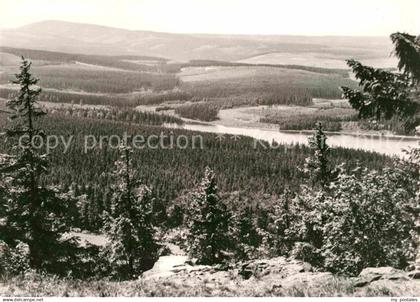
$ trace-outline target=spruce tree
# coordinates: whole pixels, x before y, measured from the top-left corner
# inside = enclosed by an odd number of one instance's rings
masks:
[[[228,235],[229,229],[229,220],[231,216],[226,206],[220,199],[217,192],[217,188],[214,171],[207,167],[203,178],[197,190],[192,194],[192,198],[189,210],[188,224],[189,228],[188,241],[190,256],[197,259],[197,263],[210,265],[220,263],[228,258],[231,247],[231,240]]]
[[[420,38],[404,33],[397,33],[391,34],[391,39],[395,47],[395,54],[399,60],[398,67],[401,72],[393,72],[364,65],[356,60],[348,60],[347,63],[359,81],[360,90],[342,87],[344,97],[348,99],[353,108],[357,110],[360,118],[370,118],[380,121],[384,119],[386,120],[396,117],[404,121],[405,126],[407,133],[420,125]]]
[[[317,123],[316,130],[313,136],[308,138],[309,147],[314,151],[311,157],[307,158],[304,167],[304,172],[309,175],[311,181],[312,187],[319,187],[325,190],[329,184],[336,176],[339,173],[330,168],[329,161],[330,148],[327,143],[327,138],[323,130],[321,123]]]
[[[107,235],[109,242],[104,251],[109,261],[113,276],[118,279],[131,279],[136,277],[144,271],[152,268],[158,257],[158,245],[154,239],[154,230],[152,224],[152,204],[153,200],[152,195],[152,191],[137,178],[136,173],[132,168],[132,152],[131,148],[125,145],[120,145],[120,158],[115,163],[116,170],[114,171],[115,183],[112,188],[111,209],[107,214],[104,229]]]
[[[62,274],[66,260],[63,256],[69,253],[72,246],[71,240],[63,240],[63,234],[69,230],[70,217],[67,216],[67,209],[70,203],[70,196],[60,193],[59,188],[41,186],[40,178],[46,174],[48,168],[47,155],[38,153],[32,144],[32,139],[37,136],[45,137],[43,131],[36,127],[36,120],[46,114],[38,105],[37,99],[42,90],[37,85],[39,80],[33,77],[30,72],[31,63],[22,57],[22,64],[14,82],[20,86],[19,92],[15,98],[7,102],[7,106],[11,112],[10,119],[14,121],[9,129],[4,132],[14,145],[15,154],[5,156],[0,164],[0,172],[7,196],[6,201],[3,205],[0,229],[0,238],[13,248],[22,242],[29,246],[29,263],[32,268],[45,270]]]

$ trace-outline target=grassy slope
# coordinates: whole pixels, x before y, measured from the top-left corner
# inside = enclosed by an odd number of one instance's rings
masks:
[[[95,281],[82,281],[66,279],[59,279],[52,277],[30,274],[25,277],[20,277],[2,280],[0,284],[0,296],[23,296],[86,297],[145,296],[153,297],[196,296],[291,296],[298,297],[359,296],[378,297],[383,296],[396,297],[419,296],[420,284],[414,280],[401,282],[386,280],[380,280],[362,288],[355,287],[351,279],[338,277],[324,283],[309,287],[307,283],[297,283],[290,287],[266,286],[257,280],[253,279],[245,281],[239,276],[233,276],[227,280],[220,279],[200,278],[183,279],[181,284],[176,278],[172,280],[163,279],[159,280],[145,280],[121,282]]]

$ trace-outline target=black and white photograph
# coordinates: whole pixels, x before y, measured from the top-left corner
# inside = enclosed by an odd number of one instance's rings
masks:
[[[344,301],[420,302],[420,0],[7,0],[0,0],[0,302],[94,301],[159,299],[180,297],[242,299],[269,297],[287,301],[303,297],[316,302],[327,297]]]

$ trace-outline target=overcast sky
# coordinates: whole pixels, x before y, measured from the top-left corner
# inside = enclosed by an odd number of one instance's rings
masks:
[[[420,0],[0,0],[0,27],[16,27],[34,22],[53,19],[97,24],[137,30],[148,30],[168,32],[207,33],[266,34],[332,35],[351,35],[384,36],[396,31],[404,31],[420,35]]]

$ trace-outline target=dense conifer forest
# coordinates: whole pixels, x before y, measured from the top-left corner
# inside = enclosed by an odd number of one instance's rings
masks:
[[[130,124],[122,122],[52,114],[48,119],[40,119],[38,124],[50,134],[63,135],[67,138],[73,135],[74,139],[68,152],[63,154],[63,146],[53,150],[51,156],[51,172],[42,180],[48,184],[59,184],[67,188],[75,184],[79,193],[86,194],[93,213],[92,222],[97,224],[99,220],[94,215],[100,215],[107,202],[110,180],[108,174],[117,156],[115,148],[96,148],[84,154],[84,135],[92,135],[96,137],[115,135],[123,137],[124,131],[131,135],[142,135],[146,137],[163,133],[168,137],[164,140],[169,141],[169,136],[177,137],[183,135],[190,137],[197,135],[203,136],[203,150],[197,142],[197,149],[152,149],[134,150],[133,165],[139,169],[141,178],[154,189],[156,196],[162,207],[182,194],[197,182],[207,165],[211,165],[216,172],[220,189],[225,192],[236,191],[246,192],[249,197],[258,192],[273,194],[280,194],[285,187],[298,188],[301,182],[302,175],[296,167],[301,166],[309,153],[309,149],[302,145],[269,147],[270,143],[257,144],[255,150],[253,139],[245,137],[234,139],[227,135],[222,141],[215,134],[195,133],[184,130],[172,130],[157,126]],[[392,164],[386,156],[367,152],[338,148],[333,150],[332,159],[334,163],[346,162],[349,170],[359,164],[370,169],[379,169]],[[11,152],[10,144],[1,145],[1,152]],[[1,125],[4,126],[7,122],[5,114],[1,114]],[[97,230],[97,226],[89,226],[88,229]]]

